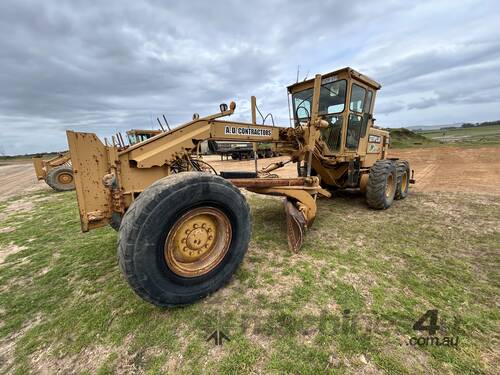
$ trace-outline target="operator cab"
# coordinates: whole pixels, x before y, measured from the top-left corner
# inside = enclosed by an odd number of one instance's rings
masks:
[[[128,137],[129,145],[133,145],[144,141],[157,135],[161,133],[161,131],[159,130],[155,130],[133,129],[126,132]]]
[[[361,140],[367,136],[367,130],[371,124],[373,107],[376,91],[380,89],[381,85],[351,68],[344,68],[322,76],[318,113],[321,118],[329,123],[329,127],[321,130],[322,139],[328,147],[327,154],[333,154],[357,152]],[[309,121],[311,117],[314,86],[314,78],[288,86],[288,92],[292,97],[292,103],[293,117],[295,126],[299,126],[300,123]]]

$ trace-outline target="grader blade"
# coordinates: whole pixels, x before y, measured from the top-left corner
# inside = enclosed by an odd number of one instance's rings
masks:
[[[300,249],[304,240],[304,235],[306,227],[306,221],[304,216],[302,212],[298,210],[294,203],[289,199],[285,198],[284,202],[286,215],[287,235],[289,249],[296,254]]]

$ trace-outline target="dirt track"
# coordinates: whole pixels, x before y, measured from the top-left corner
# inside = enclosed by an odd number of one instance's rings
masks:
[[[0,165],[0,201],[4,200],[12,196],[28,191],[43,189],[51,189],[43,182],[37,181],[35,174],[33,165],[30,163],[12,163],[14,164]]]
[[[495,195],[500,195],[500,147],[463,148],[439,147],[435,148],[396,150],[391,150],[391,156],[398,157],[409,160],[411,167],[415,172],[416,184],[412,186],[412,190],[422,192],[441,191],[477,193]],[[45,183],[36,180],[33,167],[31,163],[0,165],[0,201],[23,192],[41,189],[51,190]],[[217,171],[254,170],[254,160],[234,161],[222,161],[215,155],[204,158],[211,163]],[[283,177],[296,177],[296,166],[291,163],[277,173]],[[259,160],[259,169],[278,160],[286,161],[287,157],[276,158]]]
[[[500,147],[469,148],[471,149],[461,148],[441,147],[411,150],[394,150],[392,154],[410,161],[411,168],[415,170],[416,185],[414,185],[415,191],[438,191],[459,192],[478,193],[496,195],[500,195]]]

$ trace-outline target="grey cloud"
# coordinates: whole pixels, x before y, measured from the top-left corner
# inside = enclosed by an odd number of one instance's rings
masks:
[[[396,101],[392,102],[383,102],[378,104],[377,107],[377,113],[386,114],[388,114],[400,111],[406,108],[406,106],[403,102],[399,101]]]
[[[378,79],[384,84],[388,85],[401,83],[424,76],[438,73],[459,67],[462,68],[471,65],[476,65],[482,62],[500,59],[500,41],[490,41],[481,43],[466,43],[457,45],[455,50],[450,51],[431,48],[430,50],[421,52],[395,61],[389,65],[382,67],[378,69]]]
[[[407,109],[411,110],[412,109],[421,109],[428,108],[433,106],[438,105],[439,101],[438,98],[425,98],[418,101],[414,102],[413,102],[407,105]]]
[[[432,6],[443,13],[460,16],[460,8],[454,3],[388,1],[375,4],[368,1],[324,1],[312,2],[294,1],[168,2],[157,0],[120,1],[114,0],[98,3],[91,1],[60,2],[52,0],[0,2],[0,125],[5,139],[12,140],[0,144],[9,154],[66,148],[65,129],[97,132],[101,137],[133,127],[156,127],[155,117],[164,112],[173,125],[189,120],[193,112],[204,114],[214,112],[221,101],[240,100],[235,118],[248,119],[248,97],[255,94],[264,113],[274,112],[277,123],[288,125],[288,114],[285,87],[295,79],[296,65],[301,64],[301,77],[308,69],[311,75],[352,64],[384,84],[375,109],[390,123],[406,121],[405,110],[425,111],[432,107],[432,98],[453,105],[481,103],[499,92],[492,83],[500,81],[500,43],[491,36],[499,33],[494,17],[484,24],[491,28],[485,32],[471,26],[466,36],[460,40],[428,30],[420,36],[411,30],[422,30]],[[478,19],[468,15],[462,22],[465,27]],[[412,51],[412,41],[417,41],[426,47]],[[446,50],[433,48],[438,44],[451,46]],[[436,30],[443,31],[442,23]]]

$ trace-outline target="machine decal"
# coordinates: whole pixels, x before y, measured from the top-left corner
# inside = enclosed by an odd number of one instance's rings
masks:
[[[381,137],[377,135],[371,135],[370,134],[368,142],[369,141],[371,143],[380,143],[381,139]]]
[[[367,153],[379,153],[380,151],[380,145],[378,144],[373,143],[369,143],[368,146]]]
[[[272,136],[272,131],[269,129],[265,129],[249,127],[239,127],[225,126],[224,130],[224,134],[227,135],[251,136],[257,136],[268,137]]]

